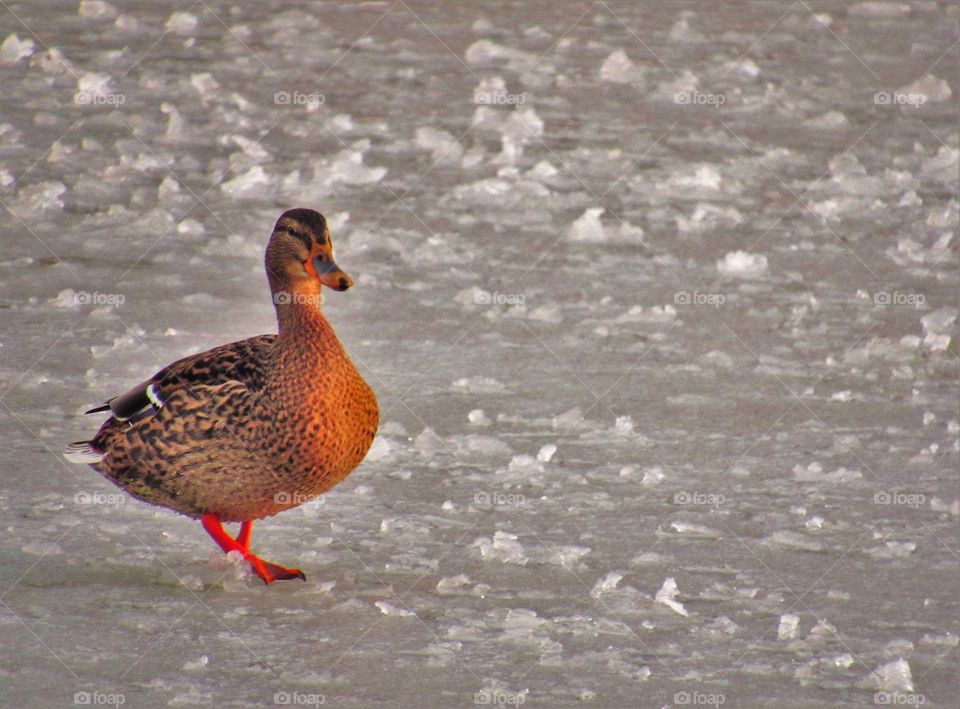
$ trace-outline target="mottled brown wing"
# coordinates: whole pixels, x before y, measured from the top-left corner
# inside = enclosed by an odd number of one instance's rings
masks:
[[[121,395],[112,398],[103,405],[86,412],[91,413],[109,410],[116,418],[125,421],[133,419],[142,414],[151,412],[156,403],[155,399],[164,400],[178,389],[199,385],[218,385],[232,380],[244,384],[249,391],[256,391],[263,385],[267,359],[277,336],[267,334],[227,344],[177,360]]]
[[[248,441],[249,435],[256,435],[256,429],[251,427],[253,399],[246,386],[234,379],[220,384],[184,386],[174,389],[159,407],[133,421],[125,422],[113,417],[106,421],[90,444],[105,454],[92,467],[138,499],[169,508],[193,517],[208,513],[217,514],[224,522],[251,519],[283,509],[283,505],[273,502],[273,496],[286,488],[271,473],[269,464]]]

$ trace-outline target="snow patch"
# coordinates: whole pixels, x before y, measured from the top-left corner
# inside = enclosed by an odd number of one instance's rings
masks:
[[[600,78],[604,81],[623,84],[642,83],[644,79],[644,72],[636,67],[623,49],[617,49],[606,58],[600,67]]]
[[[465,59],[468,64],[478,66],[495,66],[504,65],[512,71],[521,72],[531,68],[537,63],[537,58],[534,54],[499,44],[487,39],[480,39],[471,44],[465,51]]]
[[[417,129],[415,136],[415,143],[418,148],[431,151],[431,159],[432,163],[453,164],[459,163],[463,155],[463,148],[453,135],[445,131],[428,127],[422,127]]]
[[[604,208],[592,207],[585,210],[584,214],[572,223],[568,232],[568,238],[575,242],[598,243],[637,243],[641,241],[644,235],[642,228],[623,222],[613,227],[606,227],[601,223],[600,216],[605,212]]]
[[[480,376],[470,377],[457,379],[452,384],[453,389],[470,393],[487,394],[503,393],[508,390],[503,384],[494,378]]]
[[[35,45],[31,38],[20,39],[14,32],[6,37],[0,47],[0,64],[4,64],[8,65],[15,64],[26,58],[30,57],[33,53]]]
[[[735,251],[726,254],[723,258],[717,261],[717,268],[720,273],[727,276],[749,279],[759,277],[768,270],[768,262],[765,256],[758,254],[752,254],[742,251]]]

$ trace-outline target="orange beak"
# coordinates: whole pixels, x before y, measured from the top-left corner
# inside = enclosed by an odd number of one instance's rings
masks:
[[[338,291],[344,291],[350,288],[353,284],[352,279],[344,272],[339,267],[334,261],[327,259],[323,254],[319,254],[308,262],[308,271],[314,271],[311,275],[315,275],[321,284]]]
[[[348,275],[333,264],[335,269],[326,273],[320,274],[318,278],[321,283],[326,286],[338,291],[344,291],[348,289],[353,285],[353,281]]]

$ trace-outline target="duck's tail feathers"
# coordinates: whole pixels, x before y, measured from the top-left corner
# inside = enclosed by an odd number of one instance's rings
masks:
[[[102,405],[91,409],[85,412],[85,415],[95,413],[106,411],[110,411],[111,407],[109,403],[106,403]]]
[[[103,458],[105,454],[94,447],[91,441],[81,441],[68,444],[63,451],[64,458],[73,463],[84,464],[92,464],[99,463]]]

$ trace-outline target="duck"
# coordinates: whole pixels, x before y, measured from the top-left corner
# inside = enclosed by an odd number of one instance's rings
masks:
[[[63,452],[70,462],[87,464],[133,497],[196,519],[225,553],[238,552],[265,585],[277,580],[307,579],[302,571],[265,561],[249,551],[252,523],[317,498],[345,479],[365,458],[379,426],[377,397],[355,367],[321,309],[323,286],[342,293],[353,285],[352,279],[337,265],[327,220],[316,210],[299,208],[284,212],[276,222],[265,251],[264,265],[277,319],[277,333],[255,336],[178,359],[128,391],[86,412],[110,414],[92,439],[69,444]],[[240,522],[239,534],[231,537],[222,524]]]

